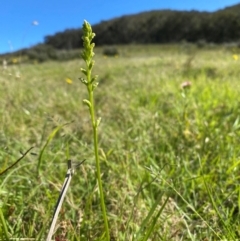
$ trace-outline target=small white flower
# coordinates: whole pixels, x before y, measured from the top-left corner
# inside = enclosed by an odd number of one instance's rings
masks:
[[[3,69],[6,70],[7,68],[7,62],[4,58],[3,63]]]
[[[208,143],[210,140],[210,138],[208,137],[205,138],[205,143]]]

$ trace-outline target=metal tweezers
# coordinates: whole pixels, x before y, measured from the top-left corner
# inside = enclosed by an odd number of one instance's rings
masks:
[[[51,241],[54,230],[61,207],[65,196],[73,175],[74,173],[75,168],[76,168],[85,162],[87,160],[84,160],[79,163],[74,163],[70,160],[68,160],[68,168],[63,185],[57,202],[52,220],[49,232],[46,240],[49,241]]]

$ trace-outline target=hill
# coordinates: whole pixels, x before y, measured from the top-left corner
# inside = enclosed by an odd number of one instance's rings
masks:
[[[94,40],[97,46],[127,44],[153,44],[186,42],[202,44],[209,43],[214,43],[218,44],[225,43],[235,43],[239,45],[240,37],[240,4],[213,12],[183,11],[161,10],[150,11],[132,15],[128,15],[115,18],[108,21],[103,21],[93,26],[93,31],[97,34]],[[79,29],[67,29],[63,32],[59,32],[53,35],[46,36],[43,43],[28,49],[21,50],[17,52],[5,55],[1,55],[1,59],[11,56],[26,56],[26,60],[34,60],[43,61],[49,59],[64,60],[79,57],[79,54],[73,49],[78,49],[82,47],[82,31],[80,27]]]
[[[164,10],[145,12],[133,15],[123,16],[107,21],[103,21],[100,23],[93,26],[93,30],[97,34],[95,41],[97,45],[125,44],[136,43],[142,44],[151,43],[164,43],[185,41],[192,42],[202,41],[216,43],[235,42],[240,40],[240,4],[239,4],[211,13],[207,12],[189,11],[178,11]],[[78,29],[70,29],[45,37],[44,43],[58,49],[72,49],[81,47],[82,43],[81,39],[82,33],[80,28]]]

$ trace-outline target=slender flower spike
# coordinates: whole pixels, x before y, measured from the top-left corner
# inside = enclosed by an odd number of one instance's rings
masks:
[[[82,28],[83,32],[83,38],[82,36],[84,49],[81,54],[81,55],[83,59],[86,63],[89,69],[93,69],[92,68],[94,64],[94,62],[92,59],[95,54],[94,55],[93,49],[95,45],[92,43],[91,42],[95,36],[95,33],[92,32],[92,29],[90,24],[86,21],[85,20]]]
[[[110,234],[108,224],[107,212],[106,211],[104,195],[102,184],[101,173],[99,153],[98,142],[98,135],[97,130],[101,120],[101,118],[96,119],[95,113],[94,96],[93,97],[94,90],[97,86],[98,83],[95,80],[97,79],[97,75],[93,76],[92,71],[94,64],[94,59],[93,61],[94,54],[93,50],[95,45],[92,41],[95,35],[92,31],[91,25],[85,20],[82,27],[83,35],[82,39],[84,48],[81,54],[81,56],[84,61],[86,65],[85,68],[80,69],[85,78],[80,77],[81,82],[87,87],[88,95],[88,99],[83,99],[83,103],[88,106],[89,111],[90,115],[93,132],[94,148],[95,159],[96,169],[96,176],[98,184],[100,200],[105,230],[105,240],[110,241]]]

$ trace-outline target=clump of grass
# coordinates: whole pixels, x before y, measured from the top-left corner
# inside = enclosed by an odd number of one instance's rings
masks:
[[[93,68],[101,77],[101,86],[94,94],[99,111],[94,111],[104,119],[99,128],[98,136],[101,147],[99,152],[102,172],[102,181],[110,226],[111,239],[123,241],[128,240],[210,240],[237,240],[239,236],[239,163],[240,105],[238,100],[239,92],[239,60],[234,60],[231,53],[218,49],[208,51],[204,49],[198,50],[194,63],[197,69],[196,74],[183,75],[186,53],[176,52],[176,46],[159,46],[122,46],[118,47],[122,54],[117,58],[104,58],[101,48],[95,48],[97,65]],[[15,78],[4,73],[0,75],[1,117],[0,141],[1,171],[9,165],[20,149],[24,150],[33,144],[45,153],[38,158],[30,155],[5,176],[1,176],[0,202],[2,214],[1,223],[6,224],[0,231],[7,234],[9,238],[33,237],[39,239],[44,236],[48,228],[46,224],[51,216],[65,172],[65,166],[60,163],[66,159],[66,145],[73,160],[88,158],[80,169],[81,173],[74,176],[60,216],[60,224],[67,219],[69,225],[66,229],[68,240],[100,240],[102,233],[103,219],[100,212],[99,190],[95,175],[95,167],[88,156],[92,156],[92,149],[88,147],[93,145],[92,130],[88,116],[89,108],[79,104],[79,96],[83,96],[86,90],[77,86],[79,60],[64,62],[50,62],[39,65],[22,65],[22,81],[15,81]],[[53,138],[48,133],[53,133],[55,127],[76,119],[80,114],[82,119],[60,129]],[[207,67],[216,70],[217,76],[207,73]],[[159,216],[160,210],[169,196],[168,202]],[[39,163],[40,177],[34,171]],[[72,84],[66,83],[66,78],[71,78]],[[8,70],[12,71],[14,66],[8,66]],[[187,87],[191,81],[191,88]],[[180,83],[184,83],[181,90]]]
[[[117,48],[115,47],[105,47],[103,50],[103,54],[104,56],[115,57],[119,55],[119,52]]]

